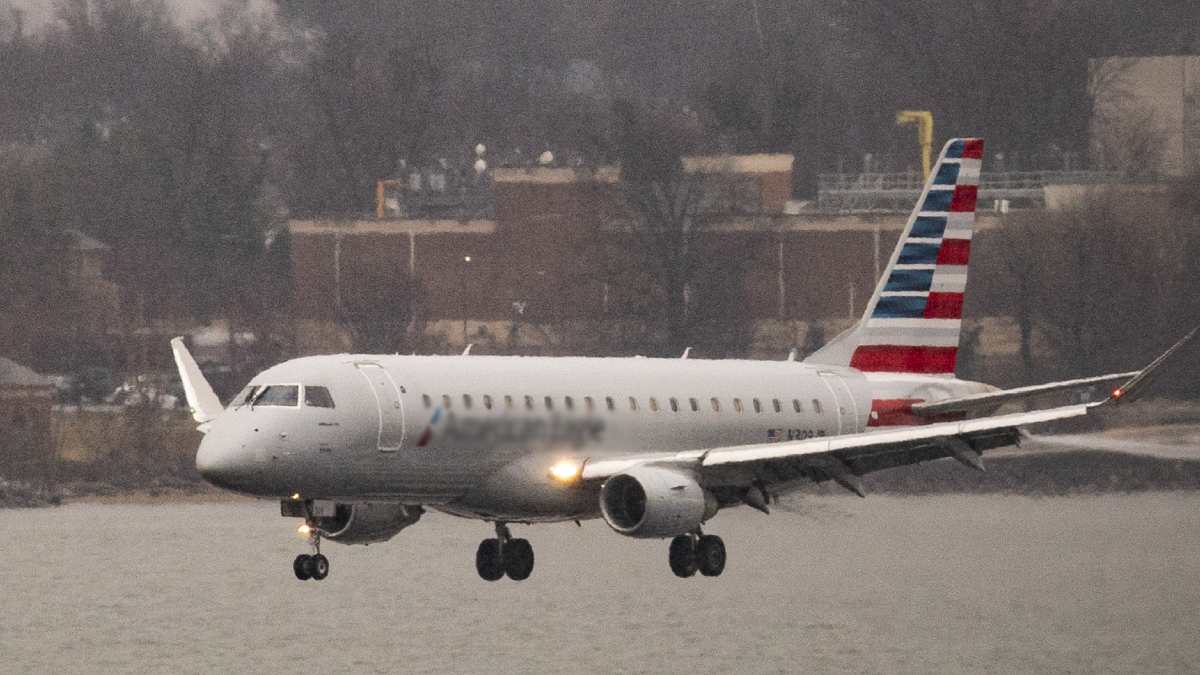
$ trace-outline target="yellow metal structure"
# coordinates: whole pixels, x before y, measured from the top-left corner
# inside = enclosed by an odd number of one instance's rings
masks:
[[[896,113],[896,125],[916,124],[918,128],[918,138],[921,150],[923,176],[927,179],[931,170],[933,131],[933,116],[931,111],[922,111],[904,110]]]
[[[399,188],[403,186],[403,181],[395,179],[381,179],[377,181],[375,198],[376,206],[376,217],[379,219],[384,219],[386,215],[386,189],[390,187]]]

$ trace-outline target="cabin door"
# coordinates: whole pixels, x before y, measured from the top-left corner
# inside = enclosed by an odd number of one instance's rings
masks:
[[[356,363],[355,366],[366,381],[374,397],[378,414],[378,450],[382,452],[397,452],[403,447],[406,435],[403,404],[399,389],[389,373],[377,363]]]

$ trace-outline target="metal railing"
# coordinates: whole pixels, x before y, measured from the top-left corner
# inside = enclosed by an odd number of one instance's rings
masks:
[[[916,172],[898,173],[824,174],[818,176],[818,209],[837,211],[881,211],[910,210],[925,184],[922,176]],[[1039,208],[1045,205],[1044,187],[1051,185],[1093,185],[1128,181],[1127,177],[1115,172],[1077,171],[1029,171],[988,173],[982,175],[979,196],[981,207],[996,200],[1008,200],[1011,208]]]

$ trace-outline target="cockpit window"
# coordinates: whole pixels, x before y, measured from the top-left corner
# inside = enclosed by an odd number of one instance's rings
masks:
[[[231,408],[237,408],[250,403],[255,395],[259,390],[259,385],[248,385],[233,398],[230,404]]]
[[[309,407],[335,408],[335,404],[327,387],[305,385],[305,405]]]
[[[298,406],[299,398],[299,387],[296,385],[271,385],[265,387],[254,402],[254,406],[270,406],[293,407]]]

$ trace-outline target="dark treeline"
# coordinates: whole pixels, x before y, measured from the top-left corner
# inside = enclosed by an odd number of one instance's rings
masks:
[[[164,3],[151,0],[63,0],[49,25],[30,31],[16,11],[0,17],[0,280],[0,345],[18,359],[45,346],[45,335],[69,333],[92,319],[66,278],[64,249],[77,231],[113,247],[111,278],[122,288],[119,317],[103,317],[113,329],[130,334],[161,317],[223,317],[262,334],[287,304],[287,217],[369,212],[375,179],[444,158],[460,163],[477,143],[487,144],[492,164],[527,162],[545,149],[580,163],[614,162],[628,156],[628,110],[668,110],[694,125],[689,151],[782,151],[796,154],[796,194],[812,195],[818,172],[857,169],[865,152],[902,171],[917,163],[912,129],[894,127],[897,109],[932,109],[938,135],[979,134],[1013,165],[1037,168],[1087,161],[1088,57],[1188,53],[1200,49],[1200,5],[1190,0],[1132,3],[1115,0],[1028,2],[709,0],[686,2],[405,0],[346,3],[282,0],[269,7],[233,0],[199,23],[180,26]],[[671,260],[663,269],[667,307],[694,267],[690,259]],[[65,369],[95,360],[85,348],[58,355]],[[685,318],[671,315],[672,348],[684,343]]]

